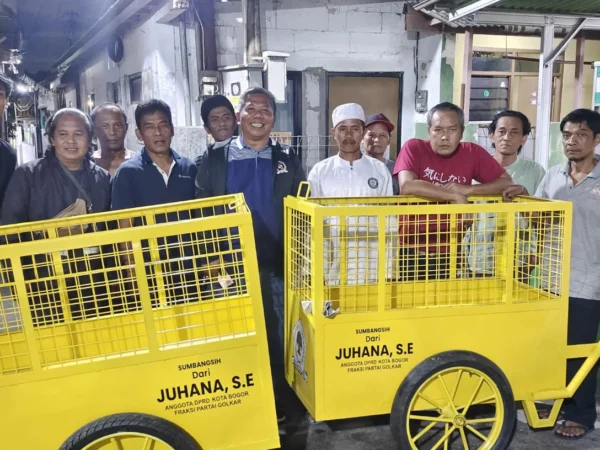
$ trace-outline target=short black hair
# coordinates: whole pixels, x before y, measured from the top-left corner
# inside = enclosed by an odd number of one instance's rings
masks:
[[[239,103],[239,111],[242,111],[248,101],[248,97],[251,95],[262,95],[266,97],[269,101],[273,110],[273,114],[275,117],[277,108],[276,104],[276,100],[273,94],[268,90],[261,87],[254,87],[247,90],[241,95]]]
[[[91,120],[93,125],[95,125],[96,116],[101,110],[106,109],[118,109],[122,116],[126,125],[128,125],[128,120],[127,115],[123,107],[119,104],[113,103],[108,102],[100,105],[94,108],[90,115]]]
[[[427,116],[427,127],[430,128],[431,126],[434,114],[438,112],[455,112],[458,116],[461,128],[464,132],[465,126],[464,111],[458,106],[452,103],[448,102],[444,102],[435,106],[428,111]]]
[[[531,132],[531,124],[529,120],[526,115],[518,111],[510,110],[505,110],[496,114],[488,127],[488,131],[490,135],[495,133],[497,126],[499,120],[504,117],[512,117],[520,119],[522,125],[522,129],[523,135],[529,135]]]
[[[229,109],[233,116],[235,116],[235,112],[234,108],[232,104],[226,96],[220,95],[213,95],[203,100],[201,107],[201,115],[204,125],[207,126],[209,125],[209,115],[212,110],[218,107],[225,107]]]
[[[592,110],[586,109],[577,109],[568,114],[563,119],[560,124],[560,129],[562,133],[567,122],[578,124],[586,124],[592,131],[594,136],[600,135],[600,113]]]
[[[7,98],[8,98],[12,90],[12,85],[8,82],[4,80],[4,79],[0,77],[0,88],[2,88],[5,92]]]
[[[141,120],[144,115],[152,114],[156,112],[162,112],[166,116],[171,127],[173,127],[172,116],[170,107],[163,101],[158,99],[152,99],[139,103],[135,111],[135,119],[137,128],[141,130]]]
[[[56,130],[57,126],[58,119],[64,116],[70,116],[80,118],[84,122],[89,141],[91,142],[93,135],[93,126],[91,120],[88,115],[77,109],[73,108],[63,108],[56,112],[46,123],[45,130],[46,134],[49,138],[53,138],[53,136]]]

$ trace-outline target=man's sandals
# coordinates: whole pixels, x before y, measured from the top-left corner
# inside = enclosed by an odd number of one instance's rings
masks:
[[[558,414],[557,423],[555,427],[554,432],[557,437],[568,440],[576,440],[580,439],[595,429],[573,422],[569,422],[574,425],[566,425],[566,421],[564,419],[564,412],[562,411]],[[548,418],[550,413],[550,409],[545,408],[538,410],[539,418],[544,419]],[[580,431],[580,434],[575,435],[571,436],[558,432],[558,430]]]
[[[562,439],[571,440],[578,440],[582,438],[586,435],[594,430],[594,428],[590,428],[584,425],[578,424],[574,422],[568,422],[573,425],[567,425],[567,421],[563,421],[562,423],[556,426],[554,430],[554,434],[558,437]],[[571,435],[567,435],[559,432],[559,430],[566,431],[579,431],[581,434]]]

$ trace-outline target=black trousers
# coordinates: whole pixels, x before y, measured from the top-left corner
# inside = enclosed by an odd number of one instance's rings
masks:
[[[108,285],[109,283],[105,269],[110,266],[102,255],[95,255],[85,258],[82,249],[69,250],[67,258],[63,257],[61,262],[64,275],[64,286],[72,319],[80,320],[110,313]],[[29,296],[29,303],[34,326],[50,325],[64,321],[63,307],[61,302],[60,293],[62,289],[59,285],[52,261],[47,255],[35,255],[35,270],[31,268],[24,269],[24,277],[28,286]],[[28,257],[27,264],[31,264],[32,259]]]
[[[450,260],[449,255],[444,253],[438,254],[427,254],[411,249],[403,249],[400,254],[399,269],[400,277],[401,281],[412,281],[439,280],[449,278]]]
[[[600,321],[600,300],[591,300],[571,297],[569,300],[568,345],[596,343]],[[580,387],[571,399],[566,399],[563,408],[565,420],[570,421],[593,428],[597,417],[595,400],[597,381],[598,363],[586,377]],[[567,383],[571,380],[584,362],[583,358],[567,360]]]

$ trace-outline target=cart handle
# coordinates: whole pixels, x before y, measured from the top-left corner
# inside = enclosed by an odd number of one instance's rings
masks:
[[[297,193],[297,197],[306,200],[310,195],[310,185],[311,184],[306,181],[302,181],[299,186],[298,189]],[[305,187],[305,195],[302,195],[303,190]]]
[[[239,208],[244,206],[245,205],[245,201],[242,199],[236,199],[228,204],[228,208],[232,210],[232,211],[236,211]]]

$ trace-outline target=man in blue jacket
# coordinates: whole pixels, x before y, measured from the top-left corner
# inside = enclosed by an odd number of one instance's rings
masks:
[[[262,88],[255,87],[244,92],[240,98],[238,117],[241,134],[226,145],[205,153],[198,164],[198,174],[196,180],[196,197],[203,198],[238,193],[243,193],[252,215],[259,269],[274,387],[276,396],[278,418],[281,422],[285,417],[281,403],[287,389],[283,367],[284,290],[283,275],[283,244],[284,198],[289,195],[296,195],[301,182],[306,180],[300,161],[291,150],[271,140],[270,133],[275,123],[276,103],[273,94]]]
[[[138,104],[135,113],[137,138],[145,144],[142,150],[136,155],[120,165],[113,179],[112,192],[112,210],[118,210],[180,202],[194,199],[195,191],[194,182],[197,172],[196,167],[192,161],[177,154],[171,147],[174,129],[170,107],[164,101],[153,99]],[[195,301],[198,297],[194,260],[195,255],[190,234],[179,236],[171,236],[159,239],[159,257],[164,262],[163,275],[165,282],[167,300],[172,303]],[[155,214],[155,222],[162,223],[188,219],[192,216],[186,211],[163,214],[159,213]],[[158,291],[155,285],[155,279],[158,275],[152,272],[152,265],[147,265],[146,270],[151,289],[152,300],[157,301]],[[122,248],[121,263],[126,268],[126,274],[130,277],[129,269],[133,264],[133,257],[131,253]],[[133,224],[126,219],[120,222],[120,228],[141,225],[141,219],[136,219]],[[149,262],[150,254],[147,250],[144,254],[146,262]]]

